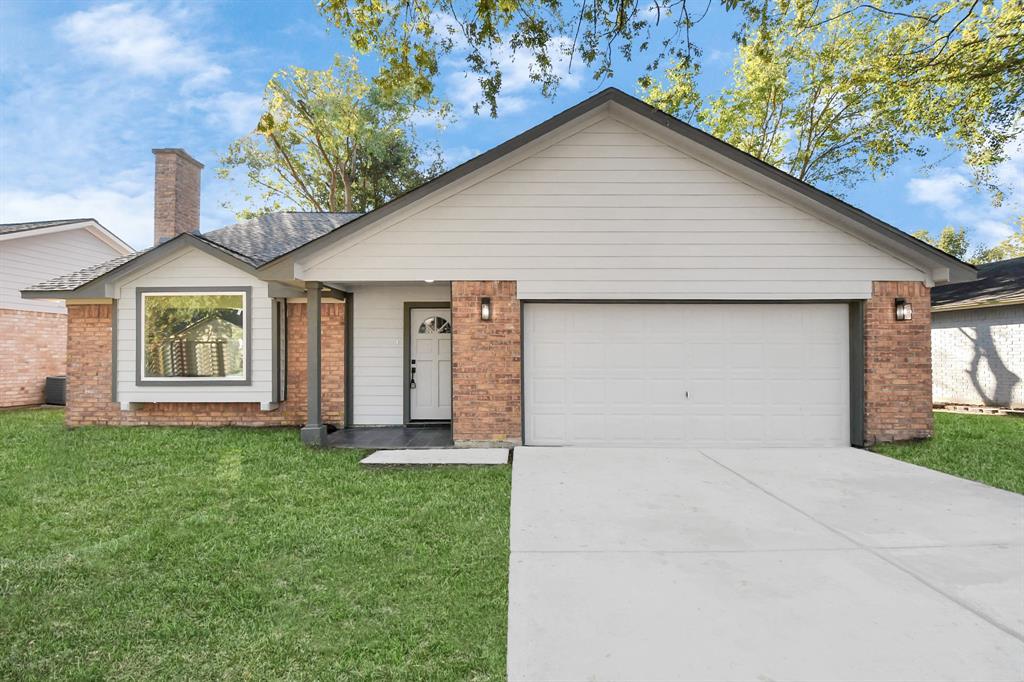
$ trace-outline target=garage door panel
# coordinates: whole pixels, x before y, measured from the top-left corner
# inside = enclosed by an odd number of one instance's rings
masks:
[[[746,445],[849,445],[848,307],[843,304],[566,304],[529,303],[525,305],[524,370],[526,441],[538,445],[580,444],[584,445],[627,444],[717,446]]]
[[[603,405],[606,400],[606,390],[607,386],[604,380],[597,378],[590,379],[577,379],[571,380],[569,395],[573,404],[584,406],[596,404]]]

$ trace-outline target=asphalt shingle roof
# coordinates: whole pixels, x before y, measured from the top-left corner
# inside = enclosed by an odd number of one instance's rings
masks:
[[[113,259],[109,261],[88,267],[70,274],[62,275],[40,283],[25,287],[22,291],[70,291],[84,285],[141,255],[144,251],[130,254]]]
[[[1024,304],[1024,257],[1021,257],[977,266],[978,276],[975,281],[933,287],[931,296],[933,309],[942,306],[961,307],[1019,300]]]
[[[359,217],[360,213],[279,212],[267,214],[195,236],[254,267],[262,265]],[[149,250],[145,250],[130,255],[121,257],[27,287],[24,291],[72,291],[121,266]],[[38,227],[43,223],[32,223]]]
[[[225,248],[256,266],[262,265],[329,232],[362,215],[357,213],[276,212],[262,215],[256,218],[218,229],[198,236],[208,241]]]
[[[0,224],[0,235],[58,226],[90,221],[90,218],[77,218],[73,219],[69,219],[16,223]]]

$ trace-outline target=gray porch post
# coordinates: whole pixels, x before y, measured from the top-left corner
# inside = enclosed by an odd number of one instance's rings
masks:
[[[321,404],[321,282],[307,282],[307,423],[301,430],[301,438],[304,444],[315,446],[326,446],[327,427],[322,423]]]

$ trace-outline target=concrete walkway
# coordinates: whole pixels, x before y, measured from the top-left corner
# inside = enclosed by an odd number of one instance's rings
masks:
[[[456,465],[508,465],[509,450],[505,448],[435,448],[433,449],[401,450],[379,450],[361,460],[360,464],[371,466],[433,466]]]
[[[815,680],[1024,680],[1024,497],[851,448],[711,451],[516,447],[513,462],[508,652],[509,680],[524,680]]]

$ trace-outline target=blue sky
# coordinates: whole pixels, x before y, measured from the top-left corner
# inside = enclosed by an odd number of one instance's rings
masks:
[[[183,147],[205,164],[201,229],[208,230],[233,222],[232,213],[220,204],[237,199],[243,188],[216,178],[216,155],[255,124],[264,85],[274,71],[291,65],[326,69],[336,52],[347,54],[347,46],[337,32],[329,32],[311,0],[284,2],[73,2],[4,0],[0,5],[0,222],[92,216],[136,247],[148,246],[152,238],[152,147]],[[957,156],[937,151],[927,175],[919,158],[900,163],[890,175],[846,192],[846,200],[905,230],[938,230],[947,223],[968,226],[974,240],[992,244],[1007,233],[1024,195],[1024,152],[1018,147],[997,173],[1016,194],[999,209],[966,186],[968,175]],[[567,73],[555,101],[544,100],[527,78],[528,64],[508,56],[499,119],[471,113],[478,94],[475,79],[466,76],[459,58],[446,60],[439,93],[453,103],[458,119],[437,135],[450,164],[458,163],[505,140],[610,84],[632,93],[640,64],[623,65],[613,80],[598,84],[577,66]],[[703,87],[710,93],[724,83],[732,58],[731,17],[713,9],[695,35],[705,51]]]

